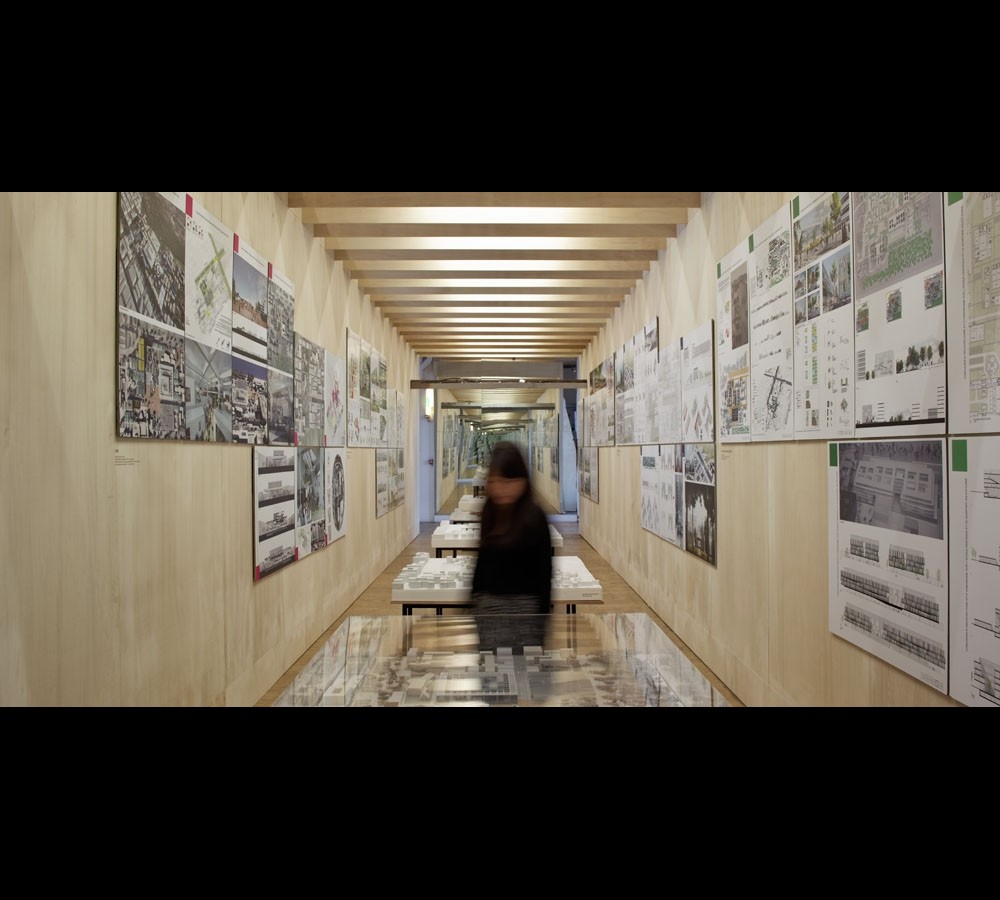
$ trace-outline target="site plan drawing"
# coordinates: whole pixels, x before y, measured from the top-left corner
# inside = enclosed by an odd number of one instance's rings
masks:
[[[948,318],[949,432],[954,433],[1000,432],[1000,192],[945,192],[946,235],[947,239]]]
[[[953,439],[951,443],[950,519],[951,541],[951,697],[969,706],[1000,707],[1000,436],[978,436],[965,439]]]
[[[856,436],[860,438],[945,433],[946,418],[945,302],[942,192],[853,192],[852,197],[854,224],[855,269],[854,273],[856,382],[855,398]]]
[[[186,217],[185,297],[186,334],[188,338],[216,350],[230,352],[232,348],[232,316],[234,253],[234,233],[195,203],[191,203],[191,212]]]
[[[749,274],[750,300],[750,408],[751,438],[755,441],[782,441],[794,439],[793,390],[794,342],[790,209],[786,204],[779,211],[756,230],[750,239]]]
[[[944,439],[854,442],[829,443],[829,623],[830,631],[943,693],[948,693],[948,635],[949,613],[948,555],[948,496]]]

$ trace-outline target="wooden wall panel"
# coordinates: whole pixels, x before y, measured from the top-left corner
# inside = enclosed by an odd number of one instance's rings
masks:
[[[116,196],[114,192],[2,192],[0,198],[0,311],[9,327],[0,331],[0,468],[4,495],[0,510],[0,551],[9,586],[0,599],[2,670],[0,705],[252,705],[418,534],[413,441],[407,446],[408,503],[377,522],[374,513],[374,450],[347,451],[348,535],[336,544],[254,585],[251,448],[116,439]],[[195,198],[296,284],[296,331],[345,357],[348,325],[388,357],[391,387],[404,392],[417,373],[415,357],[347,277],[278,192],[192,192]]]
[[[933,690],[830,634],[828,626],[827,543],[827,458],[825,441],[718,446],[719,557],[717,569],[643,532],[638,512],[639,462],[633,447],[601,450],[601,503],[581,502],[581,534],[747,705],[955,705]],[[582,359],[581,371],[586,373],[616,350],[654,315],[659,317],[661,341],[677,339],[705,321],[716,319],[716,263],[794,195],[790,192],[709,192],[642,282],[600,333]]]

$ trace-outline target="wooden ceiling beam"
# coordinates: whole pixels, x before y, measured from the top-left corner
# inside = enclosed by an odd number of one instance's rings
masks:
[[[532,239],[545,238],[614,239],[643,238],[658,241],[676,237],[677,229],[675,225],[628,224],[624,225],[562,224],[535,225],[531,224],[477,224],[458,223],[445,225],[438,224],[424,225],[389,224],[345,224],[315,225],[314,230],[316,238],[335,239],[355,238],[384,239],[427,238],[446,239],[487,238],[509,239],[518,238]]]
[[[540,207],[651,208],[678,207],[688,209],[701,208],[701,192],[287,192],[288,207],[295,209],[325,207],[335,208],[396,207],[481,207],[485,206],[510,207]]]

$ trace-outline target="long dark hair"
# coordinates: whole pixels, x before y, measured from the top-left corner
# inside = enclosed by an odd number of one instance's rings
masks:
[[[510,511],[508,530],[515,531],[528,510],[535,504],[529,470],[524,457],[518,446],[508,441],[500,441],[494,446],[486,478],[499,477],[514,479],[525,479],[526,487],[524,492],[513,505]],[[498,512],[498,507],[490,498],[487,489],[487,500],[483,509],[481,539],[484,541],[492,535],[498,519],[502,514],[506,519],[506,514]]]

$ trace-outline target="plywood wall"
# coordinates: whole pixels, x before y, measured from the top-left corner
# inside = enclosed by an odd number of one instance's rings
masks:
[[[416,536],[418,529],[416,478],[417,429],[415,404],[408,405],[407,504],[379,520],[375,518],[375,450],[347,450],[347,537],[254,585],[250,448],[116,439],[116,196],[114,192],[0,192],[0,316],[0,564],[5,575],[0,606],[0,705],[249,705],[255,702]],[[417,360],[285,202],[284,194],[194,192],[193,196],[296,284],[296,332],[345,357],[348,326],[387,356],[390,387],[409,395],[409,381],[417,376]]]
[[[828,627],[827,544],[827,458],[825,441],[718,446],[718,566],[714,568],[643,530],[638,516],[640,487],[639,447],[600,448],[600,504],[580,498],[581,534],[745,703],[752,705],[955,705],[941,694],[831,634]],[[716,263],[794,195],[789,192],[717,192],[702,194],[703,204],[590,348],[580,368],[588,373],[658,315],[661,340],[674,340],[716,316]]]

